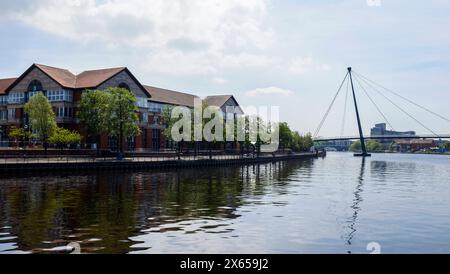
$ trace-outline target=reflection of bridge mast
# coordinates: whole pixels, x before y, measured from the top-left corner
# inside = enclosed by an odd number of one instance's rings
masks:
[[[358,181],[356,189],[354,193],[354,199],[351,208],[353,210],[353,214],[351,218],[350,219],[350,223],[349,227],[350,231],[346,238],[347,245],[351,246],[354,235],[356,232],[356,224],[359,212],[361,209],[359,205],[363,200],[362,196],[361,195],[363,191],[364,176],[365,164],[365,159],[363,156],[362,160],[359,177],[358,176]]]

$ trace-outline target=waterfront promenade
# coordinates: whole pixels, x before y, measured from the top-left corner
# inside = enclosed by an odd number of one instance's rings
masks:
[[[165,154],[148,156],[142,155],[130,155],[122,160],[118,160],[114,157],[65,156],[31,157],[8,157],[0,159],[0,169],[1,173],[28,171],[45,171],[68,170],[104,170],[154,168],[175,168],[232,165],[248,164],[306,158],[311,158],[324,156],[322,152],[316,153],[306,152],[304,153],[276,154],[267,154],[261,153],[259,156],[255,154],[241,154],[205,155],[187,155]]]

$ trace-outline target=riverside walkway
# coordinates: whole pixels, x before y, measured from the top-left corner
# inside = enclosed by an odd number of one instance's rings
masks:
[[[180,155],[142,156],[127,157],[122,160],[118,160],[113,157],[98,157],[72,156],[24,157],[13,157],[0,159],[0,172],[4,174],[10,172],[33,171],[81,170],[122,170],[135,169],[158,168],[175,168],[198,167],[216,166],[249,164],[297,159],[302,159],[320,157],[325,155],[321,152],[317,153],[311,153],[276,154],[244,155],[204,155],[200,156],[188,155]]]

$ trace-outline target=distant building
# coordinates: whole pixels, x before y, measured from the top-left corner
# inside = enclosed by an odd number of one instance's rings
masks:
[[[414,152],[422,150],[429,150],[433,149],[437,147],[437,144],[435,140],[429,139],[424,139],[426,140],[420,139],[415,139],[407,140],[401,139],[403,140],[395,140],[394,142],[396,146],[398,152]]]
[[[161,121],[161,114],[164,106],[184,106],[192,108],[196,99],[201,100],[197,95],[143,85],[138,80],[126,67],[102,69],[86,71],[77,75],[65,69],[38,64],[34,64],[17,78],[0,79],[0,145],[8,142],[8,132],[12,127],[29,128],[28,118],[24,110],[24,106],[28,100],[38,92],[42,92],[49,100],[54,110],[58,126],[81,131],[84,136],[84,142],[92,143],[96,140],[90,140],[79,124],[76,115],[77,109],[83,92],[92,89],[103,90],[116,87],[128,89],[136,96],[141,134],[125,141],[125,147],[130,150],[135,149],[159,150],[174,146],[166,139],[163,133],[165,126]],[[203,100],[210,106],[216,106],[222,109],[225,115],[242,115],[243,112],[234,96],[230,95],[208,96]],[[115,149],[119,146],[117,138],[103,134],[99,144],[102,149]],[[235,107],[232,113],[226,110],[230,106]]]
[[[380,124],[376,124],[371,130],[371,137],[377,136],[415,136],[417,132],[413,131],[409,131],[403,132],[388,130],[386,128],[386,123],[378,123]]]

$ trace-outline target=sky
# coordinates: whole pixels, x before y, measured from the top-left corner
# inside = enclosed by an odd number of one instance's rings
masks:
[[[205,96],[217,94],[233,94],[242,106],[280,106],[280,119],[288,122],[292,128],[302,133],[314,132],[350,66],[357,72],[450,119],[450,0],[409,1],[405,0],[277,0],[173,0],[169,1],[161,0],[24,0],[8,1],[0,0],[0,78],[20,76],[33,62],[65,68],[75,73],[90,69],[126,66],[144,84]],[[356,135],[357,131],[354,110],[349,97],[345,112],[346,84],[318,135],[323,136]],[[414,130],[420,133],[430,133],[375,91],[367,89],[367,93],[383,112],[395,130]],[[397,98],[393,97],[400,107],[436,133],[450,133],[449,123]],[[367,134],[373,124],[385,121],[358,84],[355,85],[364,130]],[[342,132],[342,120],[346,125]]]

